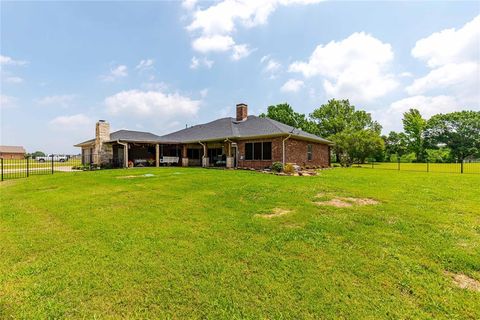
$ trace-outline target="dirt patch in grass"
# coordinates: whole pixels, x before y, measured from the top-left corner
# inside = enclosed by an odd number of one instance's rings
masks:
[[[118,176],[115,178],[119,179],[124,179],[141,178],[152,177],[155,175],[151,174],[146,174],[142,175],[134,175]]]
[[[446,271],[445,274],[451,278],[452,278],[454,284],[458,287],[464,289],[473,291],[480,292],[480,281],[479,281],[461,273],[457,274]]]
[[[279,208],[274,208],[270,214],[255,214],[256,217],[262,217],[260,218],[270,219],[276,217],[285,215],[292,212],[290,210]]]
[[[342,208],[349,207],[351,207],[355,205],[357,206],[374,205],[379,204],[379,202],[375,200],[367,198],[340,197],[333,197],[333,198],[329,200],[319,201],[315,201],[314,203],[321,206],[330,206]],[[321,193],[316,196],[318,197],[322,197],[322,198],[326,197],[326,195],[322,193]]]

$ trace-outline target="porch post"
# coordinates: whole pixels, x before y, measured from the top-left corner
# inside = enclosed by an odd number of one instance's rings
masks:
[[[206,143],[199,142],[203,147],[202,165],[202,167],[208,167],[209,165],[208,151]]]
[[[124,146],[124,167],[127,168],[128,168],[128,148],[129,144],[127,142]]]
[[[226,144],[227,149],[226,160],[226,168],[233,168],[234,164],[232,153],[232,145],[231,147],[232,142],[231,141],[227,141]]]
[[[187,146],[188,145],[184,144],[182,146],[182,166],[187,167],[188,165],[188,159],[187,150]]]
[[[156,150],[156,159],[155,157],[156,163],[156,167],[159,167],[159,144],[156,144],[155,148]]]

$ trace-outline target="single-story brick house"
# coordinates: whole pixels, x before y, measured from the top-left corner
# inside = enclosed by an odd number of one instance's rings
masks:
[[[95,138],[75,145],[82,149],[82,156],[84,163],[103,164],[110,164],[117,167],[140,166],[158,166],[162,164],[185,166],[215,166],[231,168],[240,167],[261,169],[271,166],[273,162],[294,163],[301,166],[320,167],[330,167],[330,141],[271,119],[248,115],[248,106],[244,103],[236,105],[236,118],[230,117],[218,119],[208,123],[198,125],[161,136],[146,132],[123,130],[110,133],[110,125],[103,120],[97,121]]]
[[[24,159],[25,157],[26,151],[23,146],[0,146],[0,158],[7,159]]]

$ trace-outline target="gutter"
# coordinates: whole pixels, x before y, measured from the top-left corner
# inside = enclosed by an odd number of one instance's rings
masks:
[[[292,135],[293,134],[289,134],[286,138],[282,140],[282,162],[285,167],[285,141],[289,139]]]

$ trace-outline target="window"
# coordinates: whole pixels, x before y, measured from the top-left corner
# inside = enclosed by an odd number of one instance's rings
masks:
[[[307,146],[307,160],[310,161],[312,160],[312,146],[313,145],[309,144]]]
[[[253,143],[246,143],[245,146],[245,160],[271,160],[272,158],[272,147],[271,142],[257,142]]]
[[[254,148],[253,159],[256,160],[262,160],[262,143],[260,142],[256,142],[258,143],[254,143]]]
[[[263,160],[271,160],[272,158],[272,143],[270,142],[264,142],[263,145],[262,156]]]

